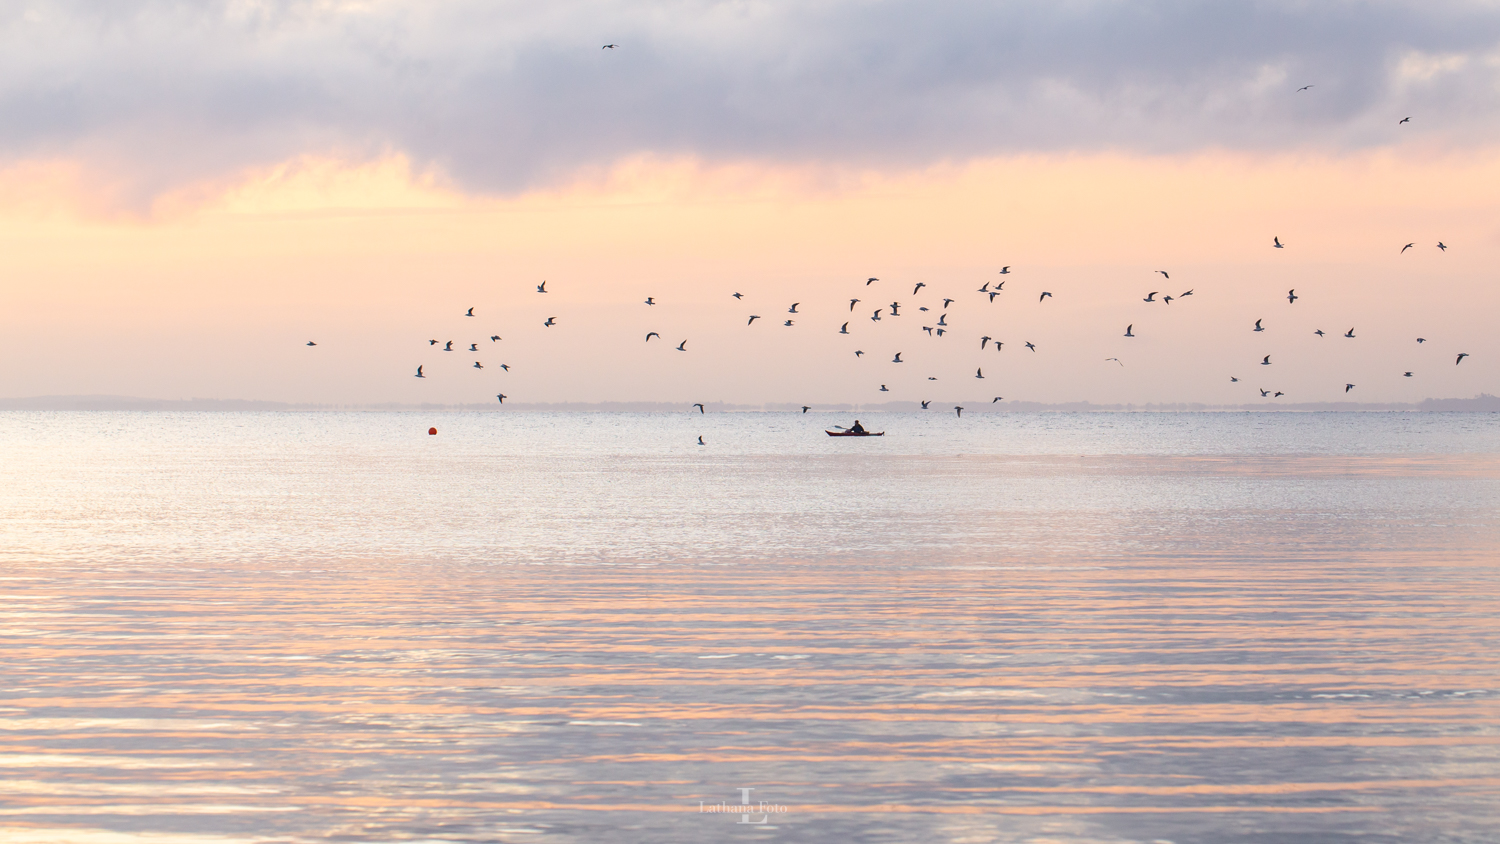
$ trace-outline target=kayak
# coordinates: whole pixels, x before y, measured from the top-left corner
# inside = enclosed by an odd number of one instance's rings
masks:
[[[873,436],[883,436],[885,432],[863,432],[845,431],[841,432],[829,431],[825,431],[829,436],[833,437],[854,436],[852,437]]]

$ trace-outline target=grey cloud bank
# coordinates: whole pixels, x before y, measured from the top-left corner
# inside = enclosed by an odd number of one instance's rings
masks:
[[[241,2],[8,3],[0,12],[0,163],[74,158],[140,197],[305,154],[368,157],[398,150],[474,192],[503,193],[545,185],[631,155],[895,167],[1010,153],[1114,149],[1162,154],[1217,147],[1254,150],[1359,149],[1418,139],[1452,147],[1492,143],[1500,122],[1500,8],[1492,3],[1113,2],[529,3]]]

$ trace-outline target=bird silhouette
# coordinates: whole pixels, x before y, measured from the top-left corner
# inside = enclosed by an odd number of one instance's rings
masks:
[[[1440,241],[1436,245],[1439,249],[1445,252],[1448,247],[1444,243]]]
[[[877,278],[871,277],[867,279],[866,285],[868,286],[873,283],[880,280]]]
[[[1325,336],[1325,331],[1318,329],[1313,332],[1318,336],[1321,337]]]
[[[542,324],[546,327],[550,327],[555,325],[555,317],[550,317]]]
[[[545,280],[536,288],[538,293],[546,293],[548,292],[545,288],[546,282]]]
[[[1273,237],[1273,244],[1274,248],[1284,248],[1284,245],[1279,242],[1279,237]]]
[[[1148,302],[1154,302],[1158,291],[1152,291],[1141,301]]]
[[[1162,274],[1165,278],[1169,280],[1170,278],[1169,274],[1165,271],[1159,270],[1154,272]]]
[[[701,446],[706,445],[701,435],[699,435],[697,439],[697,444]]]
[[[470,307],[464,316],[471,317],[475,316],[473,312],[474,308]]]
[[[318,345],[316,343],[312,341],[308,341],[305,345],[310,347]]]
[[[1035,346],[1029,341],[1024,344],[1026,348],[1027,348],[1034,352],[1036,351]]]
[[[757,319],[762,318],[758,315],[750,315],[747,322],[747,326],[752,324]]]
[[[472,342],[468,350],[477,352],[478,351],[477,346],[477,344],[473,343]]]
[[[942,328],[936,328],[935,331],[936,335],[939,337],[943,336],[946,332],[946,329]]]
[[[810,410],[810,406],[802,406],[801,409],[803,414],[805,414]]]
[[[420,378],[424,378],[425,376],[423,373],[423,366],[420,364],[414,377]]]
[[[432,345],[436,345],[439,341],[435,340],[429,340],[429,344]]]
[[[504,399],[509,397],[504,394],[497,394],[497,399],[500,404],[503,404]]]
[[[1345,388],[1346,393],[1352,390],[1356,385],[1351,383],[1346,383]]]
[[[901,353],[899,352],[895,354],[892,363],[902,363],[901,357]]]
[[[943,305],[945,309],[955,300],[950,298],[945,298],[941,301],[943,301]]]
[[[1410,115],[1398,121],[1398,125],[1408,123],[1411,119]]]
[[[863,355],[865,353],[861,350],[855,350],[854,354],[855,354],[857,358]]]
[[[1233,383],[1240,381],[1237,377],[1231,376],[1230,381]]]
[[[1295,289],[1288,290],[1287,298],[1289,303],[1293,303],[1299,298],[1295,294]]]
[[[794,325],[794,321],[790,319],[784,320],[784,327],[791,327]]]
[[[1181,294],[1178,298],[1182,298],[1193,295],[1194,291],[1195,290],[1191,289]]]
[[[919,290],[926,286],[924,282],[917,282],[914,287],[913,294],[911,295],[916,295]]]
[[[1419,337],[1415,339],[1418,344],[1421,344],[1426,342],[1425,338]]]
[[[798,314],[797,308],[800,304],[800,302],[792,304],[788,310],[788,313],[794,314]]]
[[[921,409],[925,410],[929,408],[930,400],[921,401]]]
[[[499,335],[492,335],[488,338],[493,342],[498,341],[502,339]]]
[[[1127,330],[1123,336],[1128,337],[1134,337],[1133,332],[1133,324],[1127,325]]]
[[[997,402],[1003,399],[1003,397],[999,396],[997,396],[992,399],[992,404]]]
[[[617,48],[618,44],[606,44],[601,47],[601,49],[613,49]]]
[[[655,305],[654,297],[649,297],[643,302],[649,306]]]
[[[449,340],[451,341],[447,341],[443,350],[449,352],[453,351],[452,347],[453,341]]]
[[[889,391],[886,385],[882,384],[880,387],[879,391],[881,391],[885,392]]]
[[[889,306],[892,317],[899,317],[899,302],[894,302]]]
[[[989,293],[989,282],[985,282],[982,286],[977,292],[984,293]]]
[[[661,338],[660,337],[659,333],[655,332],[650,332],[646,335],[645,339],[647,343],[653,337]]]
[[[923,330],[927,332],[931,336],[933,332],[933,326],[922,326]]]
[[[847,329],[848,322],[843,323],[839,332],[838,333],[847,335],[849,333]]]
[[[964,408],[960,406],[955,406],[956,415],[960,418]]]
[[[1265,330],[1261,324],[1263,319],[1257,319],[1253,331],[1257,332],[1261,332]]]
[[[1260,393],[1262,397],[1266,397],[1269,393],[1270,391],[1264,389],[1260,389]]]
[[[743,298],[743,294],[738,292],[736,292],[731,295],[738,300]]]
[[[1043,301],[1044,299],[1053,295],[1051,292],[1043,291],[1039,297],[1039,302]]]
[[[1343,336],[1347,338],[1355,338],[1354,329],[1352,326]]]
[[[1407,377],[1409,378],[1413,376],[1413,374],[1411,371],[1407,371],[1403,373],[1403,377]]]
[[[676,350],[685,352],[685,346],[686,340],[683,340],[676,349]]]
[[[851,298],[849,308],[850,312],[852,312],[855,305],[862,300],[855,298]]]
[[[692,406],[699,409],[701,414],[705,413],[705,408],[704,404],[700,403],[694,403]]]
[[[484,368],[481,362],[475,361],[472,368],[480,369]]]
[[[981,349],[985,349],[986,345],[992,338],[987,335],[981,337]]]
[[[1175,298],[1169,295],[1164,295],[1162,301],[1165,304],[1170,305],[1168,304]]]
[[[946,314],[940,314],[939,320],[935,323],[939,326],[946,326]]]
[[[1262,359],[1261,365],[1271,365],[1270,356],[1269,354]]]
[[[1280,391],[1276,391],[1273,395],[1272,397],[1280,397],[1286,394],[1283,393],[1285,392]]]
[[[504,371],[508,372],[510,368],[509,368],[508,364],[501,363],[500,368]]]
[[[1411,248],[1415,245],[1414,242],[1404,245],[1400,251],[1403,255],[1405,251]]]
[[[1005,265],[999,272],[999,274],[1010,274],[1010,269],[1009,265]]]
[[[1113,361],[1123,367],[1123,362],[1116,357],[1105,358],[1105,362]]]
[[[1459,364],[1465,358],[1469,356],[1469,353],[1459,353],[1455,361],[1455,365]]]
[[[1310,84],[1297,89],[1297,93],[1298,92],[1306,91],[1315,86]]]
[[[876,309],[871,318],[872,321],[880,321],[881,319],[880,313],[882,309]]]
[[[984,377],[982,373],[982,367],[976,369],[976,374],[975,379],[983,379]]]

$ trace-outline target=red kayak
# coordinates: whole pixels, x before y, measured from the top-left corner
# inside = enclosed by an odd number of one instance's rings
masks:
[[[863,432],[845,431],[841,432],[829,431],[825,431],[829,436],[834,437],[852,436],[852,437],[875,436],[883,436],[885,432]]]

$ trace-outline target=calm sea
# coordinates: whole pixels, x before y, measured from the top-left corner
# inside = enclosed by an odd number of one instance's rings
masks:
[[[852,419],[815,414],[0,413],[0,841],[19,844],[228,844],[236,842],[1500,842],[1500,414],[965,414],[862,414],[885,438],[828,439],[822,429]]]

